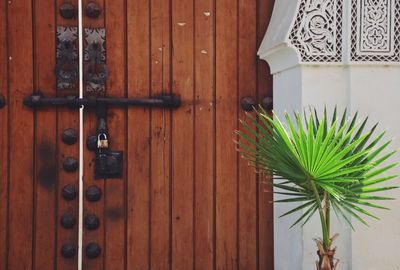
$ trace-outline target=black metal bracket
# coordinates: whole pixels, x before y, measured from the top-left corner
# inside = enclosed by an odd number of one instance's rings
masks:
[[[57,63],[55,68],[55,72],[57,79],[57,90],[76,90],[78,83],[79,72],[78,59],[78,51],[76,42],[78,38],[78,31],[77,27],[70,27],[59,26],[57,29]]]
[[[86,46],[84,52],[84,71],[85,93],[92,95],[104,95],[106,91],[106,81],[109,75],[108,68],[106,64],[106,48],[105,44],[106,40],[106,32],[105,28],[85,28],[84,30]]]
[[[5,99],[1,94],[0,97],[0,109],[4,107],[5,107],[6,104]]]
[[[163,94],[149,98],[118,98],[96,97],[80,98],[73,96],[62,98],[55,97],[53,98],[46,97],[39,95],[35,95],[29,96],[24,99],[24,105],[29,107],[35,109],[43,107],[56,106],[64,106],[72,108],[78,108],[82,107],[87,108],[96,108],[100,106],[112,107],[131,106],[156,107],[159,108],[168,108],[172,109],[177,108],[181,106],[181,101],[180,97],[172,94]]]

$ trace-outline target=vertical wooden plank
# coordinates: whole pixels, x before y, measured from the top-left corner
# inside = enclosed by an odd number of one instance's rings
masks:
[[[79,142],[72,145],[67,145],[61,142],[61,138],[63,131],[70,128],[75,130],[79,135],[79,111],[75,109],[62,108],[60,106],[57,110],[57,138],[58,142],[57,147],[57,159],[58,163],[57,167],[58,171],[57,218],[56,222],[57,228],[57,242],[56,265],[56,269],[75,270],[78,265],[78,239],[79,201],[78,194],[74,200],[65,200],[62,195],[62,191],[65,186],[69,186],[74,187],[77,192],[79,192],[79,172],[66,172],[63,168],[63,162],[68,157],[72,157],[79,161]],[[71,19],[65,19],[59,14],[58,10],[65,1],[63,0],[56,0],[57,26],[72,27],[78,27],[78,21],[77,16]],[[70,229],[66,229],[60,225],[61,218],[65,214],[72,214],[76,220],[74,227]],[[71,258],[64,258],[61,254],[61,250],[64,245],[71,245],[75,247],[77,253]],[[60,90],[55,94],[60,97],[64,97],[70,95],[78,96],[79,90],[78,85],[75,89],[67,90]],[[78,9],[78,0],[68,1]],[[78,40],[74,44],[78,51]],[[49,94],[49,96],[54,96],[55,93]],[[53,33],[54,39],[57,33]]]
[[[248,166],[248,162],[240,157],[239,162],[239,222],[238,226],[239,244],[239,269],[257,269],[257,178],[254,169]],[[239,0],[239,13],[238,20],[239,42],[238,46],[239,56],[238,62],[239,72],[238,80],[239,98],[239,103],[242,98],[249,96],[256,100],[257,98],[257,72],[256,68],[257,62],[256,48],[257,36],[257,15],[256,17],[257,0]],[[244,111],[240,110],[239,119],[245,119],[246,116]],[[239,129],[244,129],[240,125]]]
[[[0,160],[3,162],[0,162],[0,269],[7,269],[7,254],[8,246],[7,248],[8,228],[7,224],[8,208],[8,181],[9,177],[8,170],[9,158],[8,160],[9,153],[8,148],[9,144],[8,139],[8,107],[0,108]],[[0,93],[8,103],[9,100],[8,95],[8,84],[7,43],[7,6],[5,1],[1,1],[0,4]]]
[[[104,260],[105,258],[104,253],[106,248],[105,243],[105,179],[100,179],[96,180],[94,175],[95,153],[90,151],[84,146],[83,156],[84,160],[83,164],[83,176],[84,192],[86,192],[89,187],[96,186],[101,190],[102,196],[100,200],[95,202],[91,202],[85,198],[84,200],[83,213],[84,218],[89,215],[94,215],[98,217],[100,224],[97,229],[91,230],[83,228],[83,244],[82,248],[83,256],[83,269],[88,270],[100,270],[105,269]],[[93,2],[90,0],[84,0],[82,3],[82,8],[84,12],[83,17],[83,31],[86,28],[105,28],[105,9],[104,0],[97,1],[94,3],[98,4],[102,12],[100,14],[97,18],[92,18],[86,15],[85,11],[88,3]],[[84,110],[84,117],[83,132],[84,140],[90,136],[97,134],[97,120],[95,110],[88,110]],[[101,248],[101,252],[99,256],[95,258],[89,258],[86,254],[86,249],[89,244],[96,244]],[[84,96],[89,96],[89,94],[84,90]],[[108,40],[107,37],[107,29],[106,32],[106,44]],[[87,45],[85,41],[83,47]],[[83,37],[85,33],[83,32]],[[107,63],[108,58],[106,60]]]
[[[127,194],[127,269],[149,269],[150,242],[150,180],[150,113],[148,109],[140,108],[128,108],[128,123],[127,140],[128,144],[127,159],[128,169]],[[149,0],[138,0],[136,1],[127,1],[127,75],[128,97],[148,96],[150,85],[150,15]]]
[[[8,1],[8,30],[9,38],[8,42],[9,54],[9,91],[10,95],[8,100],[9,112],[9,134],[11,139],[9,143],[10,159],[9,171],[10,175],[9,198],[9,232],[8,257],[8,269],[32,269],[32,241],[33,235],[32,231],[33,217],[32,213],[33,191],[33,159],[34,155],[33,150],[33,135],[34,127],[33,114],[30,109],[23,106],[23,99],[32,93],[33,84],[32,19],[32,0],[22,0],[20,1]]]
[[[193,130],[194,110],[194,70],[193,66],[194,32],[194,20],[193,15],[194,9],[194,5],[193,1],[188,1],[172,0],[172,40],[173,44],[172,65],[173,88],[174,93],[181,95],[183,102],[182,107],[173,113],[172,124],[172,214],[172,269],[192,269],[194,261],[194,226],[193,222],[194,168],[194,146],[193,142],[194,134]]]
[[[151,111],[151,195],[150,204],[151,209],[150,218],[151,222],[150,241],[151,250],[150,259],[150,269],[170,269],[170,263],[170,182],[170,161],[171,145],[170,110],[155,109]],[[150,61],[151,69],[151,94],[169,93],[170,89],[170,28],[170,1],[160,0],[152,0],[150,5],[151,19],[151,57]]]
[[[215,98],[214,61],[215,57],[214,46],[214,26],[215,13],[213,0],[205,0],[201,1],[195,1],[195,49],[194,53],[195,73],[195,131],[194,129],[195,138],[195,217],[194,221],[195,225],[195,262],[194,269],[213,269],[214,265],[214,239],[215,235],[214,226],[214,197],[215,193],[214,188],[215,172],[214,168],[215,156],[215,131],[214,127],[215,115]]]
[[[57,203],[56,205],[57,173],[57,159],[56,150],[57,139],[56,108],[47,108],[36,112],[35,131],[35,172],[34,215],[34,269],[48,270],[54,269],[57,249],[56,244],[57,218],[56,211]],[[55,61],[55,34],[56,30],[55,19],[55,0],[44,0],[42,1],[34,1],[34,12],[35,16],[34,29],[34,71],[35,79],[34,87],[35,91],[39,91],[46,96],[55,96],[55,77],[54,73]]]
[[[274,258],[273,219],[273,195],[271,186],[265,183],[271,181],[270,176],[260,175],[258,179],[258,215],[259,213],[258,222],[258,243],[259,269],[268,270],[274,268]],[[257,47],[259,47],[266,32],[273,8],[274,0],[258,0],[257,29]],[[257,70],[258,78],[257,82],[258,100],[260,101],[267,96],[272,97],[272,80],[267,63],[265,61],[258,59],[257,66]]]
[[[105,238],[104,254],[105,258],[104,268],[108,270],[121,270],[125,269],[125,198],[125,188],[126,174],[124,173],[123,178],[109,180],[105,182],[105,213],[104,218]],[[106,45],[107,59],[107,64],[110,71],[110,75],[107,84],[107,96],[116,97],[125,97],[125,70],[126,62],[125,19],[125,0],[105,0],[105,16],[107,41]],[[126,156],[127,152],[125,148],[126,124],[126,116],[124,108],[110,108],[108,112],[108,124],[110,136],[110,146],[112,150],[122,150]],[[124,164],[125,169],[128,163]]]
[[[237,240],[238,227],[237,222],[238,218],[237,214],[238,164],[238,156],[232,141],[235,137],[233,135],[234,130],[237,129],[238,103],[238,95],[237,91],[238,87],[237,77],[238,73],[238,49],[237,24],[238,8],[237,1],[225,0],[217,0],[216,5],[216,105],[216,174],[217,179],[216,186],[216,269],[236,269],[238,261],[238,238]]]

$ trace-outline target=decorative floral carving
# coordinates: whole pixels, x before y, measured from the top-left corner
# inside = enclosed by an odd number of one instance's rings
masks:
[[[340,61],[341,57],[342,5],[342,0],[305,0],[301,2],[297,19],[291,33],[290,38],[291,42],[299,51],[302,57],[302,61],[309,62],[323,62]]]
[[[392,0],[362,0],[360,19],[358,25],[361,29],[359,37],[359,42],[360,52],[390,52],[393,48],[392,36],[393,30],[393,25],[392,20],[394,9],[392,9]]]
[[[400,0],[352,0],[352,8],[351,12],[352,16],[351,43],[351,61],[377,62],[400,62],[399,32]]]
[[[317,3],[311,1],[306,5],[305,16],[297,35],[300,41],[306,49],[309,54],[329,54],[335,53],[335,39],[336,33],[335,29],[336,25],[334,16],[336,3],[329,2],[323,3],[320,1]]]

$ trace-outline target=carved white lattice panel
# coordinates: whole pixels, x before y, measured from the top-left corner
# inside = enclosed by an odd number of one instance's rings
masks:
[[[351,61],[364,62],[400,62],[400,0],[352,0],[351,5]]]
[[[340,62],[342,59],[342,48],[343,0],[303,0],[300,4],[297,16],[289,38],[291,42],[297,49],[301,57],[301,61],[306,62]]]

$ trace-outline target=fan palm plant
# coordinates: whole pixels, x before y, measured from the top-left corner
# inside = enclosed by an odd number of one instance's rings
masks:
[[[357,114],[349,119],[345,111],[342,116],[338,117],[336,107],[331,121],[327,117],[326,109],[321,118],[314,109],[308,116],[304,115],[304,124],[300,114],[295,113],[292,118],[287,113],[285,116],[287,125],[282,124],[276,115],[270,116],[262,108],[256,111],[256,116],[248,115],[248,121],[240,121],[247,132],[237,132],[241,139],[238,143],[244,157],[257,169],[274,175],[273,185],[276,193],[288,196],[275,202],[283,203],[297,202],[295,207],[280,217],[299,212],[299,217],[292,226],[299,224],[304,225],[317,212],[319,216],[322,232],[322,239],[316,239],[319,259],[316,263],[318,270],[336,270],[338,260],[334,258],[336,248],[332,248],[332,243],[336,236],[331,237],[331,208],[338,217],[346,222],[352,227],[352,218],[366,224],[365,216],[379,219],[370,212],[371,208],[388,209],[376,202],[393,199],[375,193],[397,188],[384,183],[399,176],[394,174],[388,174],[388,170],[395,168],[399,163],[388,163],[388,159],[395,154],[397,150],[386,151],[392,141],[382,142],[385,131],[374,137],[377,124],[365,132],[368,117],[361,123],[357,123]]]

